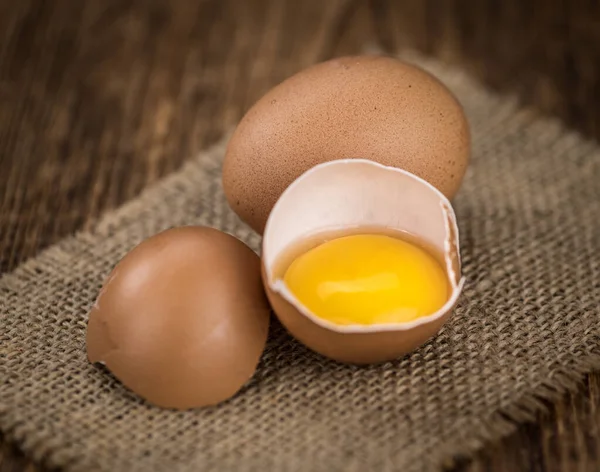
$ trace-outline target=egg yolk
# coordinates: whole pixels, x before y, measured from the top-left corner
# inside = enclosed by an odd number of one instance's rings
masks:
[[[364,234],[343,237],[326,242],[299,256],[289,267],[284,275],[284,281],[295,297],[315,315],[339,325],[392,323],[405,322],[434,313],[447,302],[450,290],[444,269],[433,256],[418,246],[397,238],[384,235]]]

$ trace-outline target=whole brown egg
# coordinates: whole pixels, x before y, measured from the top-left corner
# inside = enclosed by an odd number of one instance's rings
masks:
[[[382,56],[358,56],[333,59],[310,67],[286,80],[267,93],[249,110],[236,129],[229,143],[223,167],[223,183],[228,202],[237,214],[255,230],[262,234],[270,211],[282,192],[299,176],[319,163],[338,159],[361,158],[403,169],[424,179],[436,187],[448,198],[452,198],[458,190],[467,167],[470,151],[469,127],[461,106],[451,92],[435,77],[419,68],[394,58]]]

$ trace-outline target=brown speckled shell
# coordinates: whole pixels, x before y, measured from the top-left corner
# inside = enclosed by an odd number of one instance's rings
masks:
[[[223,167],[223,183],[228,202],[240,217],[259,233],[263,232],[268,215],[276,201],[286,187],[306,170],[321,162],[344,158],[363,158],[404,169],[425,179],[451,199],[457,192],[469,161],[470,139],[468,124],[461,107],[449,90],[429,73],[393,58],[378,56],[359,56],[339,58],[315,65],[291,77],[270,91],[253,106],[239,124],[229,143]]]
[[[216,404],[234,395],[253,374],[266,343],[270,312],[261,281],[259,258],[251,249],[231,235],[207,227],[183,227],[164,231],[144,241],[124,257],[109,276],[90,314],[86,340],[88,357],[91,362],[102,362],[126,386],[153,404],[169,408],[184,409]]]

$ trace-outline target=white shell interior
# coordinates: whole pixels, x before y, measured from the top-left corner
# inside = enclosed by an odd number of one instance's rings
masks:
[[[464,282],[453,263],[453,258],[459,258],[458,230],[453,209],[446,197],[428,182],[406,171],[362,159],[343,159],[324,163],[314,167],[303,174],[286,189],[272,209],[263,236],[262,256],[269,286],[316,323],[330,329],[341,332],[362,332],[409,329],[442,316],[454,305]],[[274,266],[280,255],[289,248],[308,237],[323,232],[366,226],[406,231],[428,243],[444,254],[447,273],[453,290],[450,299],[437,313],[405,323],[372,325],[337,325],[314,315],[293,296],[282,279],[275,279]]]

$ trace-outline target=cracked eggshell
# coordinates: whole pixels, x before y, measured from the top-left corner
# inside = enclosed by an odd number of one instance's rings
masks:
[[[101,362],[128,388],[155,405],[178,409],[184,409],[216,404],[234,395],[253,375],[266,342],[270,313],[261,280],[259,258],[249,247],[229,234],[208,227],[181,227],[162,232],[142,242],[123,258],[108,277],[90,313],[86,338],[88,359],[92,362]]]
[[[329,162],[316,166],[302,175],[287,188],[275,205],[267,222],[263,239],[262,258],[262,273],[267,295],[276,314],[288,331],[301,342],[318,353],[339,361],[358,364],[374,363],[395,359],[415,349],[437,333],[450,316],[463,286],[457,225],[454,212],[447,198],[431,184],[409,172],[361,159],[349,159]],[[410,322],[367,325],[337,325],[313,314],[290,292],[282,278],[288,264],[281,266],[280,262],[292,248],[321,233],[346,230],[355,232],[362,227],[406,232],[443,256],[444,265],[451,287],[451,296],[445,305],[437,312]]]
[[[285,188],[304,172],[320,163],[357,156],[406,170],[426,180],[451,199],[458,191],[468,164],[470,153],[470,135],[469,126],[462,107],[450,90],[435,77],[421,68],[392,57],[365,55],[336,58],[308,67],[279,84],[257,101],[239,123],[228,145],[223,167],[223,185],[228,202],[235,212],[257,232],[262,233],[270,211]]]

